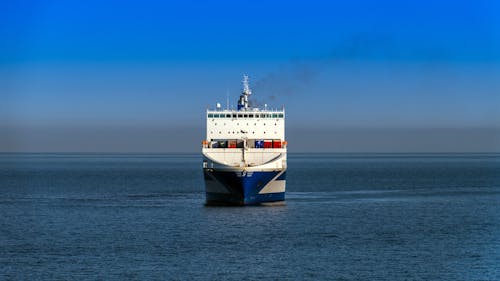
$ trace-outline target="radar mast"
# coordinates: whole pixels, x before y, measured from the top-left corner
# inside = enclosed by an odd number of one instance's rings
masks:
[[[249,107],[249,103],[248,98],[251,94],[251,91],[249,85],[249,80],[248,75],[244,75],[243,78],[242,82],[243,84],[243,90],[238,102],[238,110],[247,110]]]

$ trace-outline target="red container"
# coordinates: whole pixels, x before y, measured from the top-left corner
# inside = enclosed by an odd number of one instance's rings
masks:
[[[229,140],[228,143],[228,148],[236,148],[236,140]]]
[[[282,148],[282,144],[281,140],[273,140],[273,148]]]
[[[264,148],[272,148],[272,146],[273,142],[270,140],[264,140]]]

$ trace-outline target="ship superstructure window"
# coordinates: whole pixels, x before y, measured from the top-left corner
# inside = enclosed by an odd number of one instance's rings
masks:
[[[241,118],[259,118],[261,119],[270,118],[276,119],[281,118],[279,119],[284,118],[284,113],[254,113],[256,114],[251,113],[247,114],[227,113],[208,113],[206,118],[234,118],[232,119]]]

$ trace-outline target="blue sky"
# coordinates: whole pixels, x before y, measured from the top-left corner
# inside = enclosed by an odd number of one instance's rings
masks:
[[[390,151],[500,151],[500,4],[495,1],[320,1],[270,3],[266,1],[184,1],[174,4],[161,1],[116,2],[112,1],[48,1],[18,2],[0,3],[0,130],[4,131],[0,144],[0,151],[63,151],[158,152],[197,151],[204,132],[204,109],[218,101],[224,104],[228,93],[233,105],[239,93],[242,73],[250,74],[255,99],[277,106],[285,105],[287,112],[287,132],[291,151],[379,152]],[[308,147],[309,139],[321,139],[322,147]]]

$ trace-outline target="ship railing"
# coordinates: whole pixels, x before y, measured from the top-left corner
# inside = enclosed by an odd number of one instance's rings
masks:
[[[216,109],[207,108],[207,112],[214,113],[257,113],[276,112],[283,112],[286,110],[283,108],[251,108],[246,110],[228,109],[220,109],[214,108]]]

